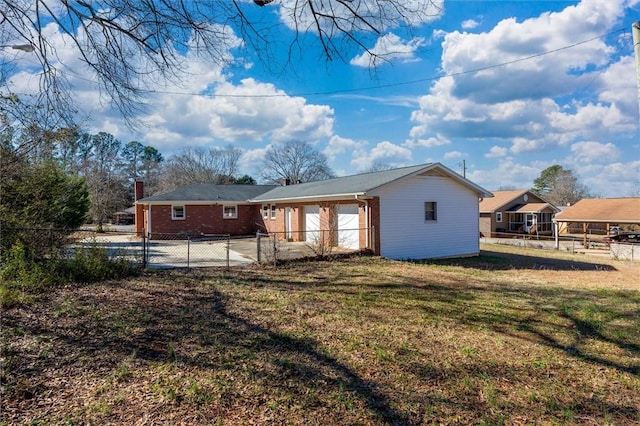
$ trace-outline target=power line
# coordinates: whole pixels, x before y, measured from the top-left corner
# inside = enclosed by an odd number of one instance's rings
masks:
[[[625,32],[625,28],[622,28],[603,35],[598,36],[555,49],[496,64],[439,76],[434,76],[418,79],[380,85],[348,89],[343,89],[324,91],[272,94],[225,94],[195,93],[157,90],[150,90],[145,92],[150,93],[192,96],[200,96],[214,98],[265,98],[288,97],[302,97],[331,95],[367,91],[371,90],[402,86],[438,80],[444,78],[451,78],[497,68],[533,59],[576,47],[621,32]]]

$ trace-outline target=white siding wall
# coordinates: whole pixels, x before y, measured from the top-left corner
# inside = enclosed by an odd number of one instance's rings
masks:
[[[380,197],[380,230],[381,256],[396,259],[421,259],[470,255],[479,253],[479,209],[478,194],[446,177],[427,176],[429,177],[415,177],[381,189],[378,193]],[[427,200],[437,202],[437,222],[425,221],[424,204]]]

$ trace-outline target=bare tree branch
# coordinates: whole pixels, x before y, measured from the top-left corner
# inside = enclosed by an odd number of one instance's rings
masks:
[[[282,42],[282,26],[276,27],[268,20],[260,20],[255,7],[265,14],[278,13],[283,22],[291,31],[290,48],[299,42],[299,36],[303,34],[318,39],[324,58],[344,57],[355,50],[376,56],[369,48],[374,37],[389,29],[407,30],[440,13],[441,0],[289,0],[219,1],[197,0],[60,0],[54,3],[47,0],[0,0],[0,43],[27,43],[34,47],[33,57],[38,61],[40,69],[40,96],[34,99],[52,113],[61,113],[66,119],[73,115],[70,110],[73,88],[69,82],[76,66],[75,59],[58,56],[58,51],[64,43],[75,46],[81,61],[90,69],[106,100],[116,105],[126,119],[131,119],[144,105],[143,100],[155,81],[170,79],[177,81],[184,75],[186,54],[195,55],[219,66],[225,66],[235,61],[229,51],[241,47],[252,50],[267,67],[274,57],[269,47],[273,42]]]

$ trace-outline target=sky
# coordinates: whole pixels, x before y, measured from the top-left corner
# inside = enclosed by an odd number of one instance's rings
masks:
[[[287,62],[289,42],[295,35],[277,0],[255,12],[278,25],[280,43],[272,44],[273,64],[266,64],[246,49],[229,50],[238,62],[229,67],[207,65],[184,51],[189,73],[178,82],[155,82],[157,88],[149,93],[147,110],[137,117],[143,125],[131,130],[114,107],[105,102],[90,75],[85,73],[72,44],[59,42],[58,55],[77,63],[68,79],[77,92],[78,109],[88,114],[83,124],[88,133],[109,132],[125,143],[135,140],[158,149],[167,159],[188,147],[237,147],[243,151],[239,172],[259,178],[261,161],[269,147],[293,140],[305,141],[326,155],[334,172],[340,176],[364,172],[379,164],[396,167],[439,162],[486,189],[528,189],[545,168],[557,164],[572,171],[595,197],[624,197],[640,195],[640,141],[639,92],[632,37],[632,23],[640,20],[640,0],[526,1],[443,1],[439,12],[415,25],[412,35],[398,33],[395,28],[383,28],[377,37],[369,37],[369,50],[385,58],[371,67],[372,59],[363,49],[345,49],[342,59],[326,60],[313,33],[300,36],[299,50]],[[37,89],[28,53],[0,50],[1,55],[10,55],[20,72],[11,78],[12,90],[19,93]],[[57,28],[48,28],[54,40]]]

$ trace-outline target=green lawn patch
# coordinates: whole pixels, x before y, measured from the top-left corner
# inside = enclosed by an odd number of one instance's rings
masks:
[[[279,268],[249,268],[233,271],[151,272],[137,278],[59,289],[29,306],[11,308],[2,314],[2,424],[131,424],[138,423],[237,424],[486,424],[632,424],[640,422],[640,292],[626,276],[639,268],[626,262],[604,263],[583,257],[543,258],[516,252],[512,266],[502,248],[478,258],[412,263],[363,257],[327,262],[290,263]],[[537,265],[551,265],[541,271]]]

